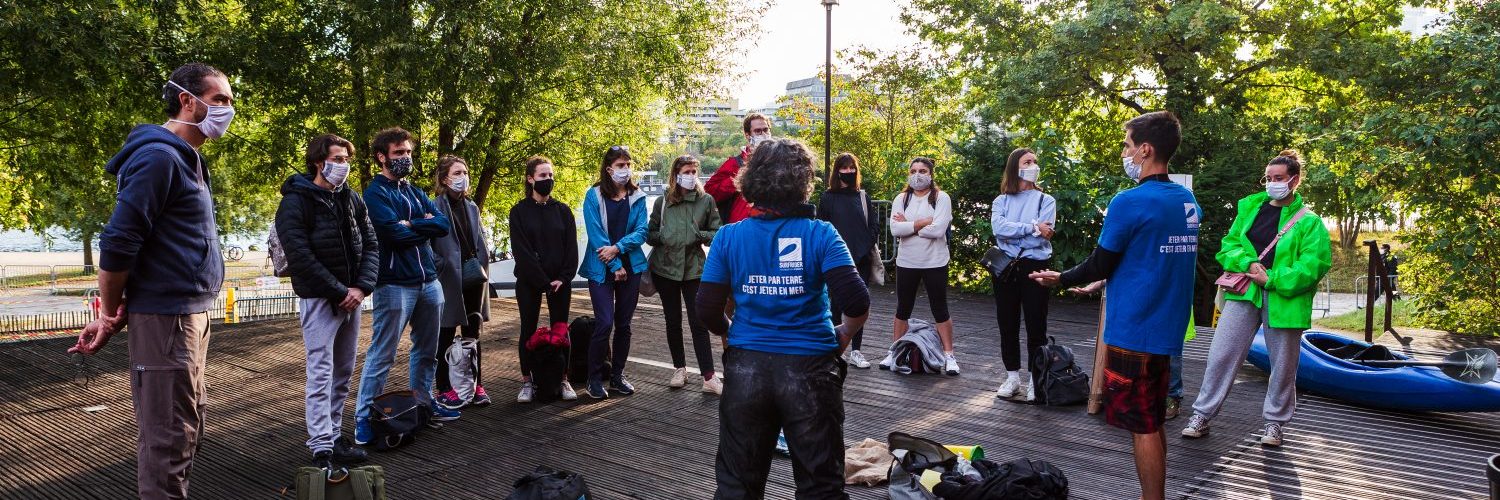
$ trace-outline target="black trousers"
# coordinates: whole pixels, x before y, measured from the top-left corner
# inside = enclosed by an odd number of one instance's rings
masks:
[[[549,316],[549,325],[559,323],[567,323],[571,301],[571,284],[564,282],[556,293],[544,288],[535,288],[518,283],[515,291],[520,318],[520,333],[518,343],[518,350],[520,369],[523,376],[530,377],[533,362],[531,354],[524,346],[537,329],[542,299],[545,295]]]
[[[897,302],[896,318],[903,321],[909,320],[915,304],[916,295],[919,285],[926,288],[934,323],[946,322],[950,317],[946,298],[948,265],[942,267],[925,269],[915,269],[896,266],[896,281]]]
[[[716,459],[717,490],[714,498],[721,500],[762,499],[779,430],[784,430],[790,451],[798,499],[848,499],[844,489],[843,405],[842,390],[845,366],[835,353],[809,356],[770,353],[731,348],[724,355],[726,377],[723,395],[719,403],[720,413],[719,447]]]
[[[855,266],[859,275],[868,287],[871,277],[870,265],[873,258],[872,254],[867,253]],[[844,309],[837,298],[830,296],[830,302],[833,324],[837,326],[842,324]],[[860,350],[862,345],[863,332],[862,328],[853,333],[849,349],[854,350]],[[877,262],[872,265],[883,265]]]
[[[436,370],[435,387],[438,392],[446,392],[452,389],[449,373],[449,365],[446,359],[446,352],[454,342],[455,336],[459,334],[459,327],[441,327],[439,333]],[[483,285],[463,289],[463,297],[467,324],[462,327],[461,335],[465,338],[478,339],[480,327],[482,322],[475,312],[479,311],[486,299]],[[476,369],[475,377],[476,385],[482,385],[482,374],[480,369]],[[482,356],[482,348],[476,343],[476,351]]]
[[[1001,334],[1001,355],[1006,371],[1016,371],[1020,369],[1020,329],[1023,312],[1027,336],[1027,361],[1033,359],[1035,353],[1048,342],[1046,333],[1048,308],[1051,291],[1025,276],[1031,273],[1050,268],[1050,261],[1027,259],[1016,260],[1013,280],[1002,282],[999,278],[991,276],[998,327]]]
[[[692,338],[693,347],[700,371],[706,376],[715,372],[709,332],[696,315],[696,301],[700,280],[675,281],[653,273],[653,283],[659,295],[665,314],[667,339],[674,367],[682,368],[686,366],[683,338],[682,318],[684,305],[688,313],[687,319]]]

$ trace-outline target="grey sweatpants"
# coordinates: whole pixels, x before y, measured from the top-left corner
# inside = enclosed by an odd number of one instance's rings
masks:
[[[128,316],[128,348],[131,366],[132,402],[138,428],[137,465],[138,497],[145,500],[178,499],[187,498],[190,471],[202,437],[204,421],[206,355],[210,337],[208,314],[204,312],[182,315],[137,313],[131,312]]]
[[[1267,314],[1264,308],[1258,308],[1250,301],[1229,300],[1225,303],[1211,347],[1199,394],[1193,405],[1194,412],[1209,419],[1214,418],[1233,387],[1237,372],[1244,361],[1259,327],[1267,322]],[[1264,333],[1272,370],[1263,408],[1264,419],[1268,422],[1284,424],[1290,421],[1294,412],[1296,396],[1295,387],[1300,351],[1301,329],[1281,329],[1268,327]],[[1263,296],[1262,305],[1267,303]]]
[[[341,310],[336,303],[326,299],[304,299],[300,300],[301,322],[306,350],[306,367],[305,418],[309,438],[306,444],[314,454],[333,449],[335,440],[340,436],[343,411],[354,366],[360,321],[360,308],[348,313]]]

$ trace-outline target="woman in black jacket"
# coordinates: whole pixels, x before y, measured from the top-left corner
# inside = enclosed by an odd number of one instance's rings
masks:
[[[517,402],[531,402],[535,388],[532,382],[533,361],[525,345],[537,328],[542,299],[546,298],[551,328],[555,332],[566,329],[571,301],[571,285],[579,266],[578,240],[576,222],[571,208],[550,196],[554,186],[554,171],[551,159],[543,156],[534,156],[526,161],[525,197],[517,202],[509,212],[510,242],[515,261],[516,297],[521,319],[521,330],[518,345],[523,384],[517,397]],[[577,400],[577,394],[564,378],[560,389],[563,400]]]
[[[375,289],[379,263],[376,238],[361,197],[345,185],[354,151],[349,141],[327,133],[310,141],[305,157],[307,173],[290,176],[281,187],[282,198],[275,217],[274,236],[283,251],[294,291],[297,296],[306,354],[306,423],[315,464],[326,466],[330,461],[343,464],[365,461],[367,455],[341,433],[342,413],[355,361],[362,300]]]
[[[489,320],[489,283],[487,278],[489,258],[489,250],[483,236],[485,231],[480,219],[478,206],[468,198],[469,179],[466,161],[457,156],[445,155],[439,160],[434,187],[435,206],[450,219],[451,228],[447,235],[431,241],[438,278],[443,290],[445,300],[441,317],[438,343],[434,402],[455,410],[469,404],[480,406],[490,404],[490,399],[482,385],[482,371],[475,366],[473,396],[466,399],[455,390],[450,379],[450,368],[446,355],[461,327],[463,337],[477,340],[481,323]],[[463,284],[465,261],[476,258],[486,278],[479,284]],[[479,347],[476,341],[475,348],[478,353]]]
[[[866,192],[861,189],[862,181],[857,156],[846,152],[840,154],[835,160],[827,181],[828,190],[822,195],[817,208],[817,218],[831,223],[845,242],[854,261],[857,272],[866,285],[871,281],[873,268],[884,264],[875,259],[874,251],[882,228],[882,220]],[[844,359],[855,368],[868,369],[871,365],[861,352],[863,328],[855,331]],[[832,317],[835,325],[841,324],[843,308],[838,300],[831,301]]]

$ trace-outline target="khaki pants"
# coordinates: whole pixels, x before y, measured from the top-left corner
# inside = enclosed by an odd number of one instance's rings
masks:
[[[128,313],[128,347],[131,366],[132,400],[138,428],[138,458],[137,469],[138,493],[141,499],[179,499],[187,497],[188,481],[193,459],[201,441],[203,426],[205,397],[204,372],[210,333],[207,313],[172,315]]]

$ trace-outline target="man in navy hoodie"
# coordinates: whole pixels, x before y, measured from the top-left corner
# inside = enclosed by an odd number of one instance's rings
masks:
[[[374,308],[371,342],[365,358],[356,408],[355,442],[361,445],[371,442],[374,436],[370,423],[373,399],[384,391],[386,379],[394,359],[402,331],[410,323],[412,344],[409,359],[409,388],[432,409],[434,422],[457,420],[461,413],[431,403],[436,366],[435,358],[444,296],[438,281],[430,241],[449,234],[449,220],[422,191],[412,186],[407,179],[413,168],[413,144],[411,134],[398,126],[378,131],[372,142],[371,150],[382,171],[370,181],[363,194],[369,219],[375,231],[379,248],[379,272],[373,297]]]
[[[205,394],[204,375],[209,334],[208,310],[220,291],[224,273],[217,232],[208,166],[197,151],[205,141],[223,136],[233,116],[233,95],[225,74],[210,66],[195,62],[176,69],[161,90],[169,120],[165,125],[145,124],[134,127],[120,152],[109,161],[104,170],[117,177],[117,206],[98,240],[101,252],[98,283],[101,303],[100,317],[85,327],[72,351],[90,355],[104,346],[112,335],[129,325],[128,347],[131,370],[132,401],[138,428],[137,494],[143,499],[178,499],[187,497],[189,475],[203,432]]]

